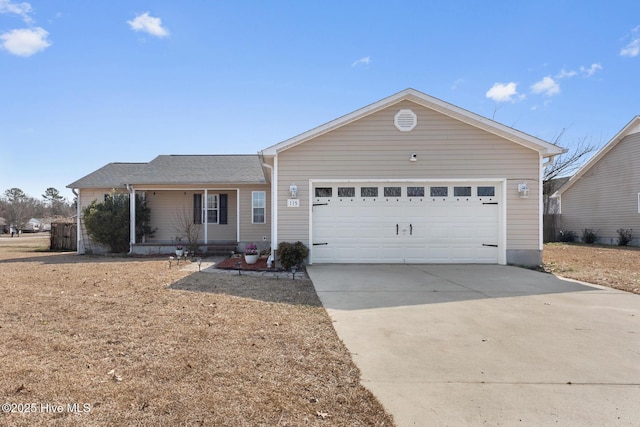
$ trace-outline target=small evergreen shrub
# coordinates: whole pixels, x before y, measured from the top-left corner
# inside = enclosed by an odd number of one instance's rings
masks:
[[[568,230],[570,231],[560,231],[559,240],[561,242],[569,243],[573,243],[576,242],[578,237],[574,231]]]
[[[595,244],[599,237],[596,230],[590,229],[584,229],[582,235],[582,239],[583,243],[590,244]]]
[[[617,230],[618,236],[618,245],[623,246],[624,246],[628,245],[631,241],[633,237],[632,236],[632,229],[622,229],[622,228]]]
[[[294,266],[300,266],[309,253],[309,249],[301,242],[295,242],[297,243],[283,242],[279,243],[277,250],[277,256],[282,267],[287,270]]]

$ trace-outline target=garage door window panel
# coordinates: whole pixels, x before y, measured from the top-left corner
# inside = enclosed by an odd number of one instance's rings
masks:
[[[477,196],[480,197],[494,197],[495,195],[495,187],[493,186],[478,186],[477,189]]]
[[[355,197],[355,187],[338,187],[338,197]]]
[[[384,196],[387,197],[401,197],[401,187],[384,187]]]
[[[315,189],[315,197],[332,197],[332,187],[318,187],[316,188]]]
[[[442,186],[434,186],[430,187],[430,196],[433,197],[447,197],[448,195],[448,187]]]
[[[471,195],[471,187],[469,186],[455,186],[454,189],[454,197],[470,197]]]
[[[424,197],[425,193],[425,188],[423,187],[407,187],[407,196],[410,197]]]
[[[370,197],[378,197],[378,187],[361,187],[361,197],[365,198]]]

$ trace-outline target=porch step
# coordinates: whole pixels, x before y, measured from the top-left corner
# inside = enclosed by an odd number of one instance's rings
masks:
[[[232,251],[236,251],[236,242],[231,242],[229,243],[220,243],[210,244],[206,245],[206,255],[230,255]]]

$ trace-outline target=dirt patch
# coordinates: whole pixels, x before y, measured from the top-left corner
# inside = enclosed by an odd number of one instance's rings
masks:
[[[69,426],[120,425],[353,426],[393,426],[392,418],[360,383],[360,374],[333,328],[329,317],[321,306],[310,281],[192,272],[168,267],[167,260],[93,257],[64,253],[36,252],[47,245],[46,238],[19,238],[21,243],[0,237],[0,340],[0,403],[11,403],[16,412],[0,413],[0,425],[54,425]]]
[[[556,243],[552,243],[544,245],[543,260],[543,266],[546,271],[565,277],[635,293],[640,295],[640,248],[630,247]]]

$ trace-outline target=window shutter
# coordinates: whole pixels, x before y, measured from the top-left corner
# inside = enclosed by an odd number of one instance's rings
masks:
[[[193,220],[194,224],[202,224],[202,194],[194,194],[193,203]]]
[[[227,215],[228,195],[226,194],[220,194],[219,197],[219,224],[226,224],[228,223],[227,219]]]

